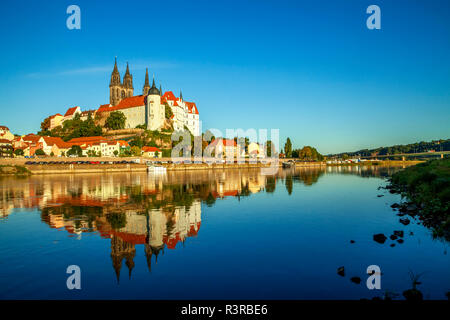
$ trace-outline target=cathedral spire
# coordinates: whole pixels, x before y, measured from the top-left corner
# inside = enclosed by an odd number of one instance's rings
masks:
[[[159,88],[160,92],[160,96],[164,95],[163,94],[162,90],[162,86],[160,84],[160,90]]]
[[[180,99],[183,100],[182,92],[180,88]]]
[[[117,55],[115,58],[115,63],[114,67],[113,72],[118,72],[117,61]]]
[[[143,85],[148,86],[149,86],[149,79],[148,72],[148,68],[146,68],[145,80],[145,84]]]
[[[148,69],[149,68],[146,68],[145,81],[143,88],[143,95],[147,95],[150,88],[149,82]]]
[[[127,61],[127,64],[126,73],[124,74],[129,75],[130,73],[129,68],[129,64]]]

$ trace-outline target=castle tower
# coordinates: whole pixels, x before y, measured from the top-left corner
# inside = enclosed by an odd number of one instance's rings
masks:
[[[117,58],[115,58],[115,63],[113,71],[111,75],[110,86],[109,84],[110,92],[110,104],[114,106],[115,105],[116,105],[120,102],[121,98],[122,85],[121,83],[120,74],[118,70],[117,63]]]
[[[148,130],[160,130],[164,124],[165,116],[165,106],[161,104],[161,100],[160,91],[156,88],[154,76],[152,86],[148,91],[148,94],[146,104],[146,122]]]
[[[150,88],[148,73],[148,69],[146,68],[145,82],[143,88],[143,95],[147,95]]]
[[[127,65],[126,72],[123,79],[123,87],[124,95],[125,97],[129,97],[133,96],[133,90],[134,92],[132,76],[129,70],[129,66],[127,61]]]

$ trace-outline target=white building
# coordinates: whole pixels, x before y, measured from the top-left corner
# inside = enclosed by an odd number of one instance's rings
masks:
[[[11,133],[8,127],[4,126],[0,126],[0,139],[11,141],[14,140],[14,134]]]
[[[180,97],[178,98],[174,95],[172,91],[168,91],[164,93],[161,99],[162,104],[167,104],[172,108],[173,115],[172,119],[174,124],[174,131],[183,131],[185,126],[189,129],[194,136],[199,136],[201,131],[200,124],[198,108],[194,102],[183,101],[182,94],[180,91]]]
[[[136,128],[137,126],[146,125],[148,130],[160,130],[164,126],[165,116],[165,105],[161,103],[162,97],[161,99],[160,91],[156,88],[154,79],[153,81],[153,85],[148,91],[147,95],[134,96],[122,99],[116,106],[108,105],[103,105],[97,110],[97,114],[101,114],[106,112],[109,113],[116,111],[122,112],[126,116],[125,128],[130,129]]]

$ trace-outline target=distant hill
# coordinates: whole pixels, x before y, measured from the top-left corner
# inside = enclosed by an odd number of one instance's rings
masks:
[[[346,152],[335,154],[329,154],[328,157],[341,156],[345,154],[351,157],[356,156],[387,155],[391,155],[409,153],[416,153],[427,152],[433,150],[437,152],[440,151],[450,151],[450,139],[439,140],[435,140],[430,142],[420,142],[411,144],[403,145],[397,145],[386,147],[380,147],[373,149],[364,149],[352,152]]]

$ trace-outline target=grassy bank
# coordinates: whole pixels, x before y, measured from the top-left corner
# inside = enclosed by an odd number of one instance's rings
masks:
[[[432,228],[435,235],[450,240],[450,158],[433,160],[410,167],[394,174],[391,178],[388,188],[394,193],[401,193],[409,202],[405,203],[399,207],[399,211],[412,216],[416,216],[422,221],[425,226]]]
[[[13,175],[26,176],[31,174],[31,172],[26,168],[22,166],[18,165],[0,165],[0,175]]]

